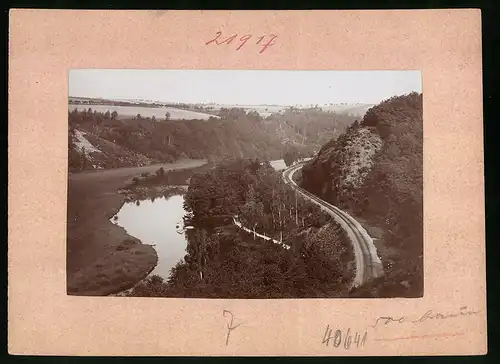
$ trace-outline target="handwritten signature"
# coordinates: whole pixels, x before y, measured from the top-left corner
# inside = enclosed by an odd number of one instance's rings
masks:
[[[475,315],[481,311],[468,310],[467,306],[463,306],[456,312],[444,314],[430,310],[426,312],[421,316],[417,317],[416,319],[412,319],[406,316],[396,317],[388,316],[384,316],[378,317],[374,324],[369,326],[373,328],[380,324],[387,325],[394,323],[400,324],[403,323],[412,323],[417,324],[422,323],[429,320],[442,320],[459,317]]]
[[[223,310],[223,316],[225,317],[229,317],[226,315],[230,315],[230,323],[227,324],[227,330],[228,328],[226,339],[226,347],[228,344],[231,331],[242,325],[243,323],[238,324],[235,326],[233,326],[234,317],[233,313],[227,310]]]

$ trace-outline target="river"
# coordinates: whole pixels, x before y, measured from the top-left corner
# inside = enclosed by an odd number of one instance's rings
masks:
[[[183,224],[183,217],[186,213],[183,207],[184,199],[182,195],[175,195],[167,197],[162,197],[135,202],[128,202],[124,204],[117,214],[117,220],[113,217],[111,221],[119,225],[125,229],[129,235],[133,236],[140,240],[144,244],[153,245],[158,255],[158,261],[157,265],[151,273],[153,275],[158,275],[166,280],[170,277],[171,270],[178,262],[182,261],[186,253],[187,240],[182,230]]]
[[[283,159],[278,159],[280,160],[276,160],[270,161],[271,166],[277,171],[281,171],[287,168],[285,163]]]
[[[158,275],[167,280],[170,276],[172,268],[178,263],[182,261],[186,253],[187,241],[183,228],[183,217],[186,213],[183,206],[184,198],[182,194],[178,194],[167,197],[160,197],[153,199],[148,199],[136,202],[126,202],[115,216],[111,218],[112,222],[124,228],[128,234],[137,238],[144,244],[152,245],[156,251],[158,256],[158,263],[150,275]],[[270,162],[275,170],[279,171],[286,168],[283,160],[275,160]]]

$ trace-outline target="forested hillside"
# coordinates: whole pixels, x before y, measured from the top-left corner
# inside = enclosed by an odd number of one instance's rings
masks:
[[[267,163],[262,163],[257,160],[237,160],[220,164],[215,169],[192,176],[185,200],[185,206],[188,213],[186,223],[196,228],[188,231],[189,241],[185,258],[174,270],[169,282],[165,283],[156,277],[148,280],[133,291],[132,295],[195,297],[268,298],[303,297],[333,297],[347,294],[347,287],[352,279],[355,265],[352,249],[342,228],[318,207],[296,195],[282,180],[279,174]],[[255,240],[252,235],[239,229],[231,219],[236,216],[245,226],[279,240],[292,249],[286,249],[270,241],[259,239]]]
[[[352,124],[342,136],[325,144],[317,155],[303,168],[301,184],[306,189],[339,207],[351,211],[370,226],[376,228],[371,231],[383,231],[376,243],[384,264],[386,275],[359,289],[352,295],[365,295],[378,297],[419,295],[422,290],[423,280],[423,144],[422,94],[412,93],[410,94],[391,98],[372,108],[366,113],[361,123]]]
[[[278,127],[278,133],[282,135],[282,139],[286,140],[291,128],[294,136],[293,141],[298,141],[300,145],[304,147],[307,155],[312,151],[316,151],[326,142],[337,137],[345,131],[347,127],[354,122],[355,117],[325,111],[320,108],[299,109],[291,107],[281,113],[273,114],[265,119],[272,125],[277,123]]]
[[[119,120],[116,113],[99,113],[90,108],[86,111],[73,111],[68,114],[69,124],[69,141],[70,167],[77,169],[82,167],[82,149],[75,147],[74,130],[86,132],[85,138],[104,154],[90,156],[91,160],[96,158],[105,161],[96,164],[103,168],[109,168],[149,160],[153,162],[170,162],[184,158],[218,160],[240,158],[260,158],[265,160],[280,159],[292,147],[299,151],[301,155],[309,155],[320,146],[324,139],[335,137],[355,120],[351,117],[322,111],[317,109],[297,110],[290,109],[282,115],[276,114],[263,119],[258,113],[237,108],[222,110],[221,119],[199,120],[168,120],[168,114],[163,121],[152,118],[144,118],[139,115],[132,119]],[[85,163],[88,169],[97,163]],[[89,157],[88,149],[85,157]],[[114,158],[116,163],[110,163]]]

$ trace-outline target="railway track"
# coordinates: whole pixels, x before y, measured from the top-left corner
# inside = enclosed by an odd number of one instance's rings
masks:
[[[299,163],[285,170],[282,175],[284,181],[306,198],[315,203],[328,213],[340,224],[347,234],[352,244],[356,263],[356,274],[351,285],[354,287],[361,285],[383,274],[383,267],[374,245],[373,240],[362,226],[351,216],[344,211],[333,205],[323,200],[297,185],[292,177],[295,172],[302,168],[305,163]]]

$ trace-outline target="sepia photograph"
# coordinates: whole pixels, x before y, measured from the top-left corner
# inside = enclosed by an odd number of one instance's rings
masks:
[[[488,350],[485,226],[482,30],[484,15],[480,9],[442,9],[400,10],[232,11],[11,9],[9,13],[8,350],[11,355],[132,357],[205,356],[350,357],[484,355]]]
[[[291,298],[422,298],[424,291],[423,222],[423,112],[422,76],[420,70],[376,71],[200,70],[70,69],[68,89],[68,173],[66,278],[68,295],[89,296],[264,299]]]

